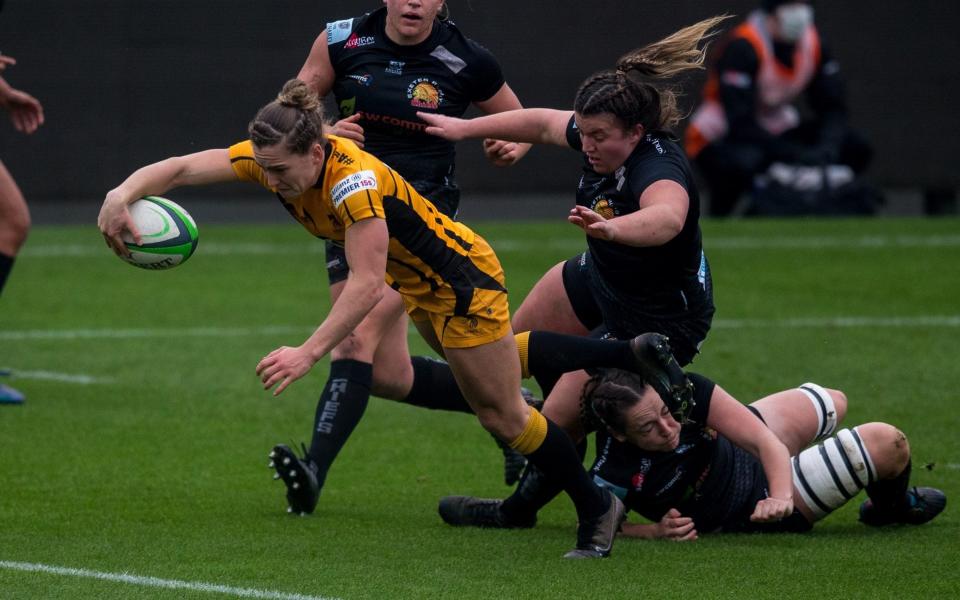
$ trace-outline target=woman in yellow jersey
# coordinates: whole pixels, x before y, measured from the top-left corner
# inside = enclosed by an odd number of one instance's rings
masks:
[[[299,346],[284,346],[269,353],[255,367],[265,387],[278,394],[303,375],[356,327],[384,295],[383,280],[398,291],[424,339],[447,359],[469,404],[487,430],[527,457],[529,461],[564,485],[576,507],[579,519],[577,547],[565,556],[572,558],[607,557],[625,512],[618,498],[596,486],[584,470],[572,441],[561,429],[525,403],[520,392],[520,365],[516,343],[511,333],[504,277],[497,257],[487,243],[466,226],[448,219],[389,167],[347,139],[324,135],[319,98],[299,79],[286,83],[278,98],[261,109],[249,126],[250,139],[226,149],[214,149],[167,159],[139,169],[106,196],[97,222],[109,246],[119,255],[127,252],[120,235],[128,230],[139,243],[140,236],[132,224],[127,206],[141,196],[162,194],[174,187],[238,180],[256,182],[274,192],[293,216],[315,236],[343,242],[350,270],[343,292],[317,330]]]

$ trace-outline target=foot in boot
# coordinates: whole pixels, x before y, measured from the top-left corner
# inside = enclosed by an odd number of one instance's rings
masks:
[[[577,536],[578,540],[576,548],[565,554],[564,558],[577,559],[604,558],[610,555],[615,537],[626,517],[626,510],[620,499],[607,490],[603,490],[610,500],[610,505],[606,512],[595,519],[580,523]]]
[[[475,527],[508,529],[513,528],[532,528],[536,522],[536,516],[527,521],[510,521],[503,514],[501,510],[502,500],[496,499],[486,499],[467,496],[448,496],[441,499],[437,510],[444,522],[454,526],[471,526]]]
[[[907,503],[900,509],[887,511],[880,509],[873,504],[872,500],[868,499],[861,504],[859,520],[864,523],[871,526],[882,526],[897,523],[917,525],[928,522],[942,512],[946,504],[946,497],[944,493],[936,488],[926,487],[912,487],[907,492]]]
[[[635,371],[650,383],[679,422],[683,423],[694,406],[693,386],[675,359],[670,348],[667,337],[658,333],[646,333],[629,340],[630,347],[635,359]]]
[[[302,458],[298,457],[288,446],[280,444],[275,446],[269,454],[270,461],[268,467],[276,470],[275,479],[281,479],[286,486],[286,497],[288,504],[287,512],[303,515],[313,513],[319,499],[320,487],[317,477],[317,467],[306,455]]]

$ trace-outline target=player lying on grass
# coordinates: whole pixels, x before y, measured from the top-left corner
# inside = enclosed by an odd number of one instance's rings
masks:
[[[626,505],[652,523],[624,523],[621,534],[630,537],[693,540],[702,532],[802,532],[865,489],[869,497],[860,507],[860,521],[875,526],[897,523],[922,524],[932,519],[944,509],[947,499],[939,489],[910,486],[910,449],[906,436],[892,425],[875,421],[833,433],[846,412],[845,394],[810,383],[765,397],[745,407],[710,379],[689,373],[691,410],[681,424],[646,379],[633,373],[612,369],[595,374],[583,388],[584,420],[597,428],[598,456],[592,468],[595,482],[613,491]],[[537,511],[557,494],[535,469],[528,469],[516,493],[505,501],[452,496],[440,500],[440,516],[450,524],[505,528],[534,526]]]

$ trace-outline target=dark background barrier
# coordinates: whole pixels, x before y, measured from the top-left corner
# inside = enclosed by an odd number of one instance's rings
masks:
[[[327,21],[350,17],[380,6],[377,0],[352,1],[284,0],[8,0],[0,18],[0,50],[20,60],[4,74],[12,84],[33,94],[45,105],[47,124],[29,138],[15,132],[7,119],[0,126],[0,155],[31,201],[62,200],[99,205],[103,195],[137,167],[171,155],[227,145],[244,137],[246,124],[259,106],[273,98],[284,81],[297,73],[313,41]],[[817,22],[846,75],[854,124],[872,140],[878,153],[868,178],[882,187],[955,188],[960,182],[956,159],[960,152],[960,113],[954,105],[960,94],[960,35],[956,34],[960,2],[923,1],[919,2],[816,2]],[[627,0],[557,1],[449,0],[454,20],[470,36],[487,46],[500,60],[508,80],[526,105],[569,108],[578,83],[593,71],[612,66],[619,55],[705,17],[726,12],[743,17],[756,3],[747,1]],[[458,180],[465,191],[487,193],[569,192],[577,178],[578,155],[560,148],[537,148],[516,168],[499,170],[484,163],[477,143],[461,142]],[[688,103],[696,100],[702,76],[690,78]],[[245,196],[258,193],[254,187],[238,185],[225,192]]]

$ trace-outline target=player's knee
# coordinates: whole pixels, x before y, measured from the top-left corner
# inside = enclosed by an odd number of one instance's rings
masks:
[[[842,422],[846,416],[848,400],[844,392],[840,390],[830,388],[826,388],[833,401],[834,407],[836,414],[836,421],[838,424]]]
[[[881,422],[874,422],[861,425],[856,428],[866,442],[876,465],[878,478],[882,479],[894,477],[903,471],[910,459],[911,454],[909,442],[905,434],[893,425]]]
[[[366,362],[372,362],[375,349],[373,342],[364,336],[359,335],[355,332],[351,332],[348,336],[341,341],[330,353],[331,360],[340,360],[344,359],[355,360]]]
[[[409,360],[402,363],[398,361],[387,361],[374,361],[373,370],[373,377],[371,385],[371,393],[376,396],[392,400],[403,400],[410,391],[414,375],[412,366]]]
[[[521,419],[516,418],[513,414],[498,407],[488,406],[480,407],[476,410],[477,417],[483,427],[489,432],[503,441],[508,443],[512,441],[522,433],[524,424]]]
[[[31,226],[31,220],[29,212],[24,204],[23,210],[9,211],[4,212],[1,220],[3,223],[0,229],[0,251],[10,255],[15,255],[26,240]]]

